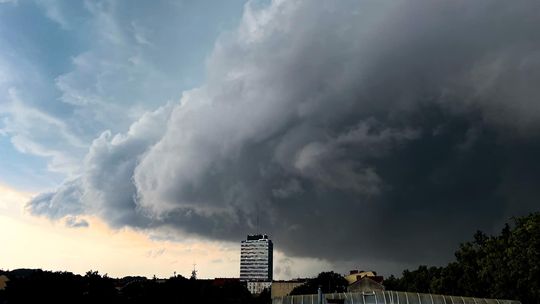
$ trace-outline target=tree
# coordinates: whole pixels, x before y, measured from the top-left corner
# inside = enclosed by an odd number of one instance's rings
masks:
[[[461,244],[455,254],[456,260],[441,268],[421,266],[415,271],[404,270],[401,278],[391,277],[384,282],[388,289],[416,292],[427,292],[468,296],[513,299],[517,299],[524,303],[540,303],[540,213],[533,213],[527,216],[519,218],[513,218],[511,224],[506,224],[498,236],[489,236],[480,231],[475,232],[472,241]]]
[[[337,273],[331,271],[329,272],[322,272],[316,277],[308,280],[306,283],[295,288],[291,291],[291,295],[306,294],[314,294],[318,292],[319,285],[324,293],[345,292],[347,288],[348,284],[344,277]]]

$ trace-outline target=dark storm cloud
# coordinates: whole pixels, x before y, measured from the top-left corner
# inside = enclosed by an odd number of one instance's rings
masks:
[[[277,246],[288,255],[318,257],[334,261],[352,261],[361,264],[367,261],[393,262],[397,265],[445,262],[459,242],[467,239],[478,228],[491,231],[510,216],[537,209],[540,144],[540,32],[539,1],[479,1],[341,1],[337,2],[277,1],[263,11],[247,7],[238,31],[221,37],[208,61],[207,82],[199,88],[185,92],[179,104],[171,105],[145,115],[127,133],[114,136],[107,132],[95,141],[85,161],[85,171],[74,185],[83,203],[61,199],[65,190],[35,198],[28,206],[35,214],[73,214],[67,206],[83,204],[85,213],[98,214],[114,226],[156,227],[168,226],[209,238],[237,240],[254,230],[258,213],[262,230],[271,234]]]

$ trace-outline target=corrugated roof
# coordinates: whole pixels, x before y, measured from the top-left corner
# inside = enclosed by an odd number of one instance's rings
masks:
[[[490,299],[443,295],[407,292],[387,291],[375,291],[371,292],[366,292],[334,293],[323,295],[323,304],[328,304],[327,299],[343,299],[345,304],[521,304],[521,301],[498,299]],[[273,304],[317,304],[317,294],[311,294],[309,295],[300,295],[279,297],[271,299]]]

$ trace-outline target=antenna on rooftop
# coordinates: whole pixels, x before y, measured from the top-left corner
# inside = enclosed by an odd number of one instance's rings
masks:
[[[197,274],[196,265],[194,262],[193,266],[193,270],[192,270],[190,279],[193,280],[197,280]]]
[[[256,221],[256,233],[260,233],[259,220],[259,206],[257,203],[256,210],[257,214]]]

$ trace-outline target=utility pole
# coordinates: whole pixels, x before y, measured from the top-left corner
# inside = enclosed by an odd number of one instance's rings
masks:
[[[190,279],[193,280],[197,280],[197,274],[196,265],[194,262],[193,267],[193,268]]]

